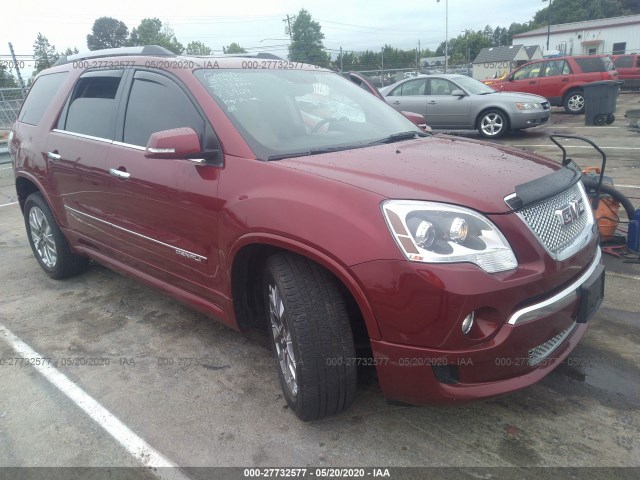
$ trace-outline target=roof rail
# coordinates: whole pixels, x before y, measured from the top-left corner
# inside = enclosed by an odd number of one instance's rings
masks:
[[[198,58],[232,58],[236,57],[247,58],[258,58],[278,60],[286,60],[272,53],[262,52],[258,53],[228,53],[222,54],[200,55],[192,55],[184,54],[187,56]]]
[[[56,66],[78,61],[90,59],[114,56],[176,56],[176,54],[163,47],[155,45],[145,45],[147,46],[126,47],[106,49],[92,51],[85,53],[81,53],[68,56],[61,55],[58,60],[53,66]]]

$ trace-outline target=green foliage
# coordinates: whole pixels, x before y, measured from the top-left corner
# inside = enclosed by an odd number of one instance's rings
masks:
[[[34,52],[35,68],[33,73],[33,77],[41,71],[54,65],[60,55],[56,52],[55,47],[50,44],[47,38],[40,33],[38,33],[36,40],[33,45]]]
[[[636,14],[640,13],[640,1],[636,0],[599,0],[595,1],[573,0],[553,0],[551,7],[551,24],[556,24],[576,22],[604,18],[627,15]],[[544,26],[548,24],[548,5],[537,12],[532,20],[533,28]]]
[[[76,47],[72,48],[74,49],[68,48],[63,52],[62,51],[61,55],[68,56],[80,53]]]
[[[488,25],[485,29],[476,31],[468,30],[449,41],[448,51],[449,57],[449,65],[460,65],[472,62],[482,48],[494,46],[496,41],[503,41],[506,37],[506,30],[499,27],[494,30]],[[440,56],[444,55],[444,42],[442,42],[436,51],[436,56]]]
[[[95,20],[92,29],[92,33],[87,35],[87,45],[90,50],[95,50],[121,47],[127,45],[128,36],[129,32],[127,27],[122,21],[109,17],[102,17]]]
[[[13,88],[18,86],[18,85],[10,70],[4,65],[0,64],[0,88]]]
[[[330,55],[326,52],[322,42],[324,35],[318,22],[312,20],[310,13],[306,9],[301,9],[291,27],[291,44],[289,47],[289,59],[292,61],[309,63],[325,67],[330,65]]]
[[[384,69],[397,69],[416,68],[416,63],[420,58],[434,56],[436,53],[428,49],[423,50],[418,53],[416,49],[408,50],[403,50],[395,48],[389,45],[385,45],[381,51],[349,52],[344,52],[338,55],[331,65],[336,69],[340,70],[342,62],[342,71],[380,70],[384,65]]]
[[[157,18],[144,18],[138,27],[133,29],[129,38],[128,45],[133,46],[158,45],[166,48],[176,54],[180,54],[184,51],[184,47],[176,38],[172,29],[167,25],[163,25],[161,21]]]
[[[185,53],[188,55],[200,56],[203,55],[212,55],[212,49],[203,43],[199,41],[192,41],[187,45]]]
[[[226,47],[223,47],[223,53],[228,54],[236,54],[247,53],[247,51],[242,47],[238,44],[234,42],[231,43],[231,44]]]

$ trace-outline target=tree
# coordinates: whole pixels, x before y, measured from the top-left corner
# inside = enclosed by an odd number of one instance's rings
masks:
[[[603,0],[587,2],[580,0],[553,0],[551,7],[551,24],[566,23],[635,14],[640,14],[640,1],[636,0]],[[548,6],[536,12],[532,22],[535,26],[533,28],[540,27],[548,24]]]
[[[0,88],[14,88],[18,86],[16,81],[12,74],[6,65],[0,64]]]
[[[126,46],[129,32],[127,27],[122,21],[109,17],[102,17],[95,20],[92,29],[92,33],[87,35],[87,45],[90,50],[96,50]]]
[[[127,44],[133,46],[158,45],[166,48],[176,54],[180,54],[184,51],[184,47],[176,38],[173,31],[169,25],[163,25],[161,21],[157,18],[146,18],[141,21],[140,25],[132,30]]]
[[[310,13],[306,9],[301,9],[291,27],[291,44],[289,47],[289,59],[292,61],[309,63],[321,66],[329,66],[330,61],[330,57],[326,51],[322,42],[324,35],[318,22],[312,20]]]
[[[76,47],[72,48],[74,49],[68,48],[63,52],[62,51],[61,55],[68,56],[80,53]]]
[[[223,47],[223,53],[228,54],[235,54],[248,53],[245,49],[235,42],[232,42],[229,46],[225,47]]]
[[[34,52],[35,68],[33,73],[33,77],[41,71],[52,66],[59,59],[59,55],[56,51],[54,46],[50,45],[48,39],[40,33],[38,33],[36,40],[33,45]]]
[[[192,41],[187,45],[185,53],[188,55],[200,56],[203,55],[212,55],[212,49],[203,43],[199,41]]]

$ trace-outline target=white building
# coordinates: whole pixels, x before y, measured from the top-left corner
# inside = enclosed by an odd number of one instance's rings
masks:
[[[632,53],[640,53],[640,15],[625,16],[555,25],[551,26],[549,38],[549,55],[557,51],[562,55],[580,55],[603,54]],[[548,27],[542,27],[537,29],[513,36],[513,45],[524,43],[530,45],[540,45],[546,56],[547,35]]]

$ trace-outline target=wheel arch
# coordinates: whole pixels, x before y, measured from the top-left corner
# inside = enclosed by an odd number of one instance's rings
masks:
[[[583,87],[586,83],[582,83],[580,84],[574,84],[567,88],[562,94],[562,104],[564,105],[565,102],[567,98],[571,93],[576,92],[582,92],[584,95],[584,91]]]
[[[51,206],[51,202],[41,185],[32,177],[21,174],[15,177],[15,186],[19,204],[22,211],[24,211],[25,200],[33,193],[38,192],[42,195],[47,203]]]
[[[346,267],[330,256],[305,244],[272,234],[262,235],[251,234],[241,238],[234,245],[230,252],[228,273],[230,282],[233,311],[238,327],[242,331],[256,327],[264,312],[261,300],[262,273],[266,259],[276,253],[290,253],[302,256],[314,262],[333,275],[351,307],[358,310],[350,312],[354,338],[357,332],[364,329],[369,339],[380,339],[380,332],[372,309],[364,291]]]

